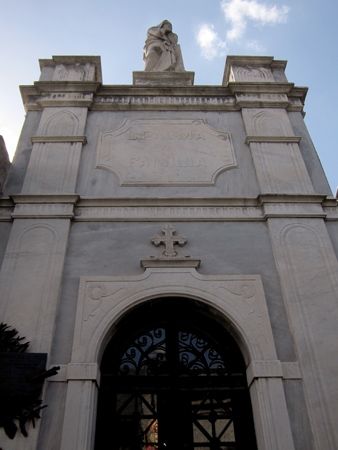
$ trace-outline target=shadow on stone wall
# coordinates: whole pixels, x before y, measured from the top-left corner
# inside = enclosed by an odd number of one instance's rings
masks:
[[[0,196],[2,196],[3,188],[4,185],[8,174],[11,163],[10,162],[9,157],[4,140],[2,136],[0,136]]]

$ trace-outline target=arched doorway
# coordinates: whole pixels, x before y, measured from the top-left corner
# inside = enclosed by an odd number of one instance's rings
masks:
[[[104,353],[101,365],[101,384],[99,396],[95,450],[110,449],[114,450],[195,449],[245,449],[256,450],[256,442],[250,401],[245,374],[246,369],[241,352],[216,311],[201,303],[185,298],[162,298],[147,302],[136,307],[119,321],[114,334]]]

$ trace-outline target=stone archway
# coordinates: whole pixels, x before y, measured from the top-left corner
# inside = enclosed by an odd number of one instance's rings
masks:
[[[136,306],[156,298],[167,297],[188,297],[211,307],[221,316],[238,345],[244,358],[253,411],[258,450],[293,450],[294,446],[282,382],[283,374],[282,365],[277,356],[261,278],[257,275],[234,276],[214,275],[202,275],[190,267],[160,267],[146,269],[142,275],[119,277],[82,277],[80,285],[72,353],[72,359],[67,368],[67,380],[68,384],[61,450],[93,450],[95,430],[97,397],[100,380],[100,363],[108,343],[114,334],[121,318]]]
[[[226,329],[226,324],[213,308],[191,299],[178,297],[168,298],[163,297],[138,305],[122,317],[117,326],[116,332],[105,351],[101,365],[101,385],[99,399],[95,450],[107,449],[107,441],[111,450],[189,449],[232,450],[257,449],[244,360],[235,341]]]

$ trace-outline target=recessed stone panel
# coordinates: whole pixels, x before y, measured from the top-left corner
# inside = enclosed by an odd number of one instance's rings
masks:
[[[101,133],[98,145],[97,163],[96,167],[110,171],[118,177],[121,185],[214,185],[218,173],[237,166],[232,144],[230,134],[222,131],[217,131],[206,124],[204,120],[184,119],[147,119],[131,120],[127,119],[122,126],[112,131]]]

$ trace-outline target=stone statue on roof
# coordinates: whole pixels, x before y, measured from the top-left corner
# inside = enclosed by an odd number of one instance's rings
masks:
[[[145,64],[145,71],[155,72],[170,71],[183,72],[185,71],[183,61],[180,45],[178,43],[178,36],[172,32],[172,25],[168,20],[164,20],[159,25],[149,28],[147,32],[147,37],[143,51],[143,57]]]

